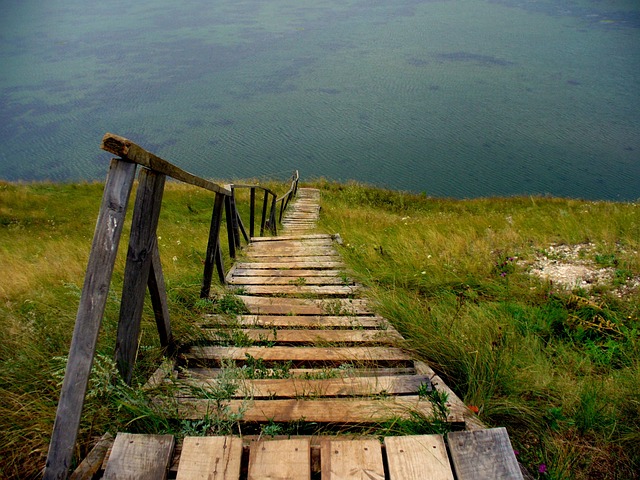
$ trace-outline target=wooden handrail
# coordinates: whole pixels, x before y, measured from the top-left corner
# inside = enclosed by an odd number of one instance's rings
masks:
[[[215,193],[204,270],[201,296],[208,297],[214,265],[222,285],[226,282],[220,240],[222,215],[225,210],[230,256],[234,259],[236,248],[241,248],[240,233],[249,241],[237,209],[234,188],[251,188],[251,209],[250,230],[253,237],[256,189],[262,189],[264,193],[261,226],[261,236],[267,223],[276,235],[275,216],[277,197],[271,190],[255,185],[220,185],[196,176],[149,152],[126,138],[108,133],[103,137],[101,149],[121,157],[112,159],[104,190],[78,310],[43,479],[66,479],[72,459],[94,356],[129,200],[134,183],[137,165],[144,167],[140,172],[127,255],[115,354],[119,371],[126,382],[130,384],[138,343],[145,293],[149,290],[161,344],[170,355],[176,349],[171,329],[164,281],[158,248],[156,231],[167,176]],[[299,177],[297,171],[293,174],[291,188],[282,198],[281,213],[296,190]],[[271,197],[268,220],[266,214]]]
[[[102,140],[101,148],[108,152],[130,161],[191,185],[197,186],[211,191],[229,196],[231,195],[231,191],[219,185],[194,175],[149,152],[126,138],[109,133],[106,133]]]

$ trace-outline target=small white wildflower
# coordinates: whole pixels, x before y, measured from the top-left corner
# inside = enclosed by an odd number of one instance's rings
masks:
[[[160,236],[158,236],[158,240],[161,240],[163,238]]]
[[[426,275],[427,272],[426,271],[422,271],[421,273],[422,275]]]
[[[432,258],[432,255],[429,254],[427,257],[428,259]]]
[[[177,262],[178,258],[177,256],[173,256],[172,260],[175,262]]]
[[[180,245],[181,243],[180,239],[179,241],[178,239],[176,242],[177,245]]]

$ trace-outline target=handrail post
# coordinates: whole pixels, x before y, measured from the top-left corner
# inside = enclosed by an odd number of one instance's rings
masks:
[[[222,210],[225,199],[224,195],[220,193],[216,193],[212,216],[204,269],[203,280],[200,297],[205,298],[209,297],[214,265],[216,261],[217,255],[220,249],[220,230],[222,218]],[[224,284],[225,273],[222,266],[222,271],[218,267],[218,273],[222,284]]]
[[[136,164],[118,159],[112,159],[104,190],[99,214],[94,234],[68,358],[67,366],[59,400],[44,473],[44,480],[66,479],[72,459],[90,373],[92,367],[98,335],[104,312],[128,203],[136,172]]]
[[[153,250],[157,241],[156,233],[166,175],[145,168],[140,170],[138,187],[132,221],[131,233],[125,268],[122,297],[115,352],[116,363],[125,383],[130,384],[139,341],[140,325],[151,264]]]
[[[264,231],[267,220],[266,214],[268,206],[269,191],[265,190],[263,198],[262,212],[261,221],[260,232],[260,236],[264,236]]]
[[[232,209],[231,196],[225,196],[225,216],[226,222],[228,243],[230,255],[231,259],[235,259],[236,255],[235,240],[235,236],[233,230],[233,220],[234,216]]]
[[[166,353],[171,355],[175,352],[176,348],[171,329],[170,318],[167,301],[167,297],[161,262],[158,247],[157,238],[151,253],[152,254],[150,270],[148,280],[148,286],[161,346],[166,349]]]
[[[255,222],[255,195],[256,191],[255,187],[251,187],[250,190],[250,232],[249,234],[250,238],[253,238],[255,233],[254,220]]]
[[[270,214],[270,222],[269,222],[271,230],[273,235],[277,235],[276,215],[276,211],[277,207],[276,202],[277,200],[275,195],[273,195]]]

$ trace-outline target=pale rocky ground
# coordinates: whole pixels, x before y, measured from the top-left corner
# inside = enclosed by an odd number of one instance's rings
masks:
[[[596,263],[594,259],[597,252],[595,244],[588,243],[574,245],[556,244],[551,245],[543,251],[539,252],[533,262],[526,262],[530,265],[529,273],[542,279],[551,281],[555,287],[570,290],[578,288],[588,291],[597,286],[610,286],[614,283],[616,272],[614,267],[604,267]],[[628,277],[624,283],[616,287],[613,291],[617,296],[622,297],[637,291],[640,286],[640,276]]]

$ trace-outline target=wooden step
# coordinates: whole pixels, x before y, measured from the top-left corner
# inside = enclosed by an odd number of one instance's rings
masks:
[[[202,333],[204,337],[212,341],[228,341],[237,337],[254,342],[276,342],[280,344],[319,344],[354,343],[375,345],[386,344],[396,344],[404,339],[394,330],[330,330],[304,329],[264,329],[254,328],[252,329],[208,329]]]
[[[359,287],[355,285],[281,285],[274,284],[268,285],[257,285],[237,284],[237,286],[241,286],[244,294],[260,296],[278,296],[307,297],[311,296],[318,297],[350,297],[355,295],[358,291]]]
[[[323,277],[330,278],[342,281],[344,273],[340,270],[334,269],[297,269],[267,268],[246,268],[248,269],[233,268],[230,272],[229,277],[235,279],[242,277],[275,277],[284,278],[288,281],[292,278],[303,278],[308,279],[311,277]]]
[[[393,330],[386,320],[380,317],[373,316],[355,315],[336,316],[332,315],[240,315],[232,317],[209,314],[204,317],[205,323],[202,325],[206,327],[223,326],[228,325],[242,327],[252,327],[299,328],[303,329],[312,328],[361,330],[370,329]]]
[[[386,376],[352,377],[321,379],[289,378],[283,379],[239,379],[233,382],[239,387],[233,395],[234,398],[250,397],[256,399],[296,398],[339,397],[367,397],[379,395],[416,395],[421,385],[429,385],[429,378],[422,375],[405,375],[401,376]],[[182,384],[188,387],[206,391],[218,387],[220,381],[216,379],[208,379],[188,378],[181,381]],[[228,378],[223,381],[228,383]]]
[[[285,361],[304,362],[349,363],[355,362],[365,364],[369,362],[406,362],[411,360],[411,356],[399,348],[389,347],[283,347],[279,346],[269,347],[228,347],[206,346],[192,346],[184,357],[191,360],[213,360],[217,361],[224,360],[243,361],[250,357],[268,362],[281,362]]]
[[[251,262],[247,259],[244,259],[234,266],[238,269],[279,269],[283,270],[288,269],[311,269],[315,270],[328,269],[338,269],[344,267],[344,263],[339,259],[337,260],[332,258],[331,260],[319,259],[315,259],[307,257],[306,256],[304,260],[298,260],[294,261],[290,260],[266,261],[263,259],[259,262]]]
[[[360,299],[309,299],[287,298],[271,298],[243,295],[237,296],[243,301],[249,312],[254,314],[293,315],[324,315],[322,314],[354,316],[374,313],[368,308],[367,301]]]

